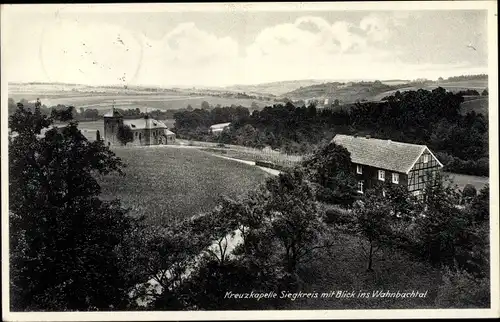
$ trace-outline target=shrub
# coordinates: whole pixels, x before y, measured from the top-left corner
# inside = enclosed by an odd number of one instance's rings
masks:
[[[443,284],[439,286],[438,292],[435,302],[438,307],[445,308],[485,308],[490,307],[490,282],[489,278],[476,278],[465,271],[452,270],[447,267],[443,275]]]

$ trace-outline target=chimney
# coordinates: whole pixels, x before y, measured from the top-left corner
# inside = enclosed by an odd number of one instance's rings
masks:
[[[370,139],[370,135],[366,135],[366,139]]]

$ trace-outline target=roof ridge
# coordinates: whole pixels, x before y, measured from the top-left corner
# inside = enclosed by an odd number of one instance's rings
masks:
[[[374,137],[367,138],[364,136],[357,136],[342,134],[338,134],[334,136],[336,137],[337,136],[349,137],[355,139],[364,140],[379,141],[385,142],[389,142],[402,145],[423,147],[427,147],[427,145],[423,144],[418,144],[405,142],[397,141],[391,139],[387,139],[373,138]]]

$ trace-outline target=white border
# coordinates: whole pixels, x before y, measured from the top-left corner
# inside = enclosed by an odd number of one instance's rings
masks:
[[[491,309],[473,309],[449,310],[439,309],[417,310],[331,310],[267,311],[157,312],[101,312],[49,313],[9,313],[8,250],[8,184],[7,95],[1,95],[1,121],[2,215],[2,318],[7,321],[86,321],[175,320],[241,320],[250,318],[258,320],[263,319],[312,319],[405,318],[457,318],[496,317],[500,316],[499,305],[499,256],[498,252],[499,240],[498,198],[499,193],[498,180],[498,83],[497,12],[496,1],[457,1],[393,2],[310,3],[233,3],[133,4],[55,4],[33,5],[1,5],[1,18],[2,24],[9,18],[6,12],[30,11],[39,13],[60,11],[75,12],[174,12],[197,11],[209,12],[232,11],[319,11],[327,10],[338,11],[369,10],[373,11],[388,10],[452,10],[481,9],[488,10],[489,80],[489,109],[490,185],[490,217],[491,231],[490,235],[491,273],[491,293],[492,305]],[[1,67],[2,79],[1,88],[3,94],[7,93],[7,85],[4,81],[5,69]],[[3,65],[4,52],[2,27],[2,37],[1,56]]]

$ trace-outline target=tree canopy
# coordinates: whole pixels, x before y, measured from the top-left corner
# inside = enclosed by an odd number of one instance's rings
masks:
[[[126,277],[128,269],[127,255],[119,251],[127,236],[134,228],[137,221],[127,216],[127,211],[116,201],[103,201],[99,199],[100,187],[96,178],[97,174],[104,175],[114,172],[122,173],[123,162],[100,141],[89,142],[78,129],[76,121],[62,127],[52,127],[58,115],[44,116],[37,107],[33,112],[19,103],[18,110],[9,118],[9,126],[16,135],[9,140],[9,206],[11,294],[12,310],[64,310],[122,309],[130,305],[126,291],[136,280]]]

